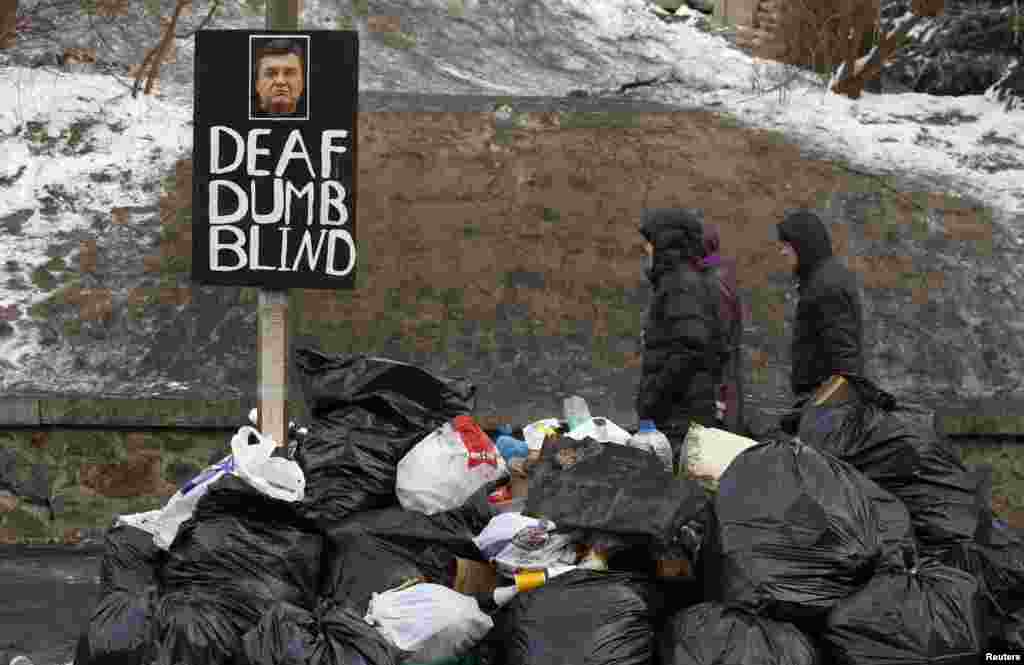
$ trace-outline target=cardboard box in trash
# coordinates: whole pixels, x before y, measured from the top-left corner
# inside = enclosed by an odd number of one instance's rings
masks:
[[[497,572],[494,564],[474,561],[466,559],[456,558],[456,571],[454,589],[460,593],[466,594],[485,593],[492,593],[497,587]]]
[[[511,479],[509,484],[513,498],[524,498],[528,495],[529,477],[525,464],[525,460],[519,459],[510,463],[509,468]]]
[[[656,577],[666,579],[677,579],[684,580],[693,578],[693,571],[690,561],[684,558],[678,559],[670,559],[658,560],[656,563]]]

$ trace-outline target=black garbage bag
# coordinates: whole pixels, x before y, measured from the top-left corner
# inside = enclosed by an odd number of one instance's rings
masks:
[[[155,617],[155,642],[157,646],[155,665],[175,665],[199,663],[206,665],[234,665],[242,654],[241,637],[256,624],[267,610],[256,612],[255,607],[233,594],[218,594],[212,591],[190,591],[186,590],[165,594],[160,598]]]
[[[923,557],[910,570],[893,568],[880,571],[864,589],[841,602],[829,615],[826,629],[822,636],[828,656],[827,662],[837,665],[889,665],[893,663],[959,665],[973,665],[979,662],[985,646],[984,628],[985,618],[981,588],[972,575]]]
[[[206,654],[227,659],[237,654],[237,637],[251,628],[278,600],[309,608],[314,607],[318,597],[323,537],[299,515],[295,504],[269,498],[233,475],[225,475],[210,486],[198,503],[191,518],[182,525],[168,554],[162,577],[164,597],[158,616],[161,652],[176,654],[187,662],[222,662],[204,660]],[[231,636],[228,642],[216,642],[229,632]],[[208,607],[204,604],[208,598],[215,600]]]
[[[904,502],[911,516],[917,539],[923,544],[938,544],[974,538],[979,525],[980,506],[978,480],[963,464],[952,444],[930,427],[926,427],[896,408],[888,409],[877,400],[859,399],[849,404],[836,407],[807,407],[802,414],[799,436],[802,441],[849,463]]]
[[[686,609],[672,617],[660,638],[661,665],[741,665],[751,663],[762,665],[815,665],[819,662],[817,650],[809,638],[793,625],[758,616],[744,610],[710,602],[705,602]]]
[[[998,652],[1020,653],[1024,651],[1024,609],[1008,615],[994,618],[990,617],[990,622],[995,624],[990,636],[989,651]]]
[[[1007,529],[995,527],[990,532],[987,545],[971,542],[955,542],[946,546],[925,548],[923,554],[935,558],[944,564],[972,574],[979,582],[986,599],[988,637],[996,642],[1008,640],[1007,635],[1020,634],[1019,621],[1015,614],[1024,611],[1024,543]],[[1012,646],[1014,638],[1009,638]]]
[[[545,443],[540,460],[531,472],[527,500],[524,513],[553,520],[560,531],[584,530],[611,534],[635,545],[638,541],[661,546],[678,544],[682,527],[702,514],[709,501],[707,493],[698,482],[688,479],[678,479],[664,469],[656,456],[633,447],[602,444],[589,437],[579,440],[564,437]]]
[[[991,594],[996,606],[1000,612],[1011,613],[1024,609],[1024,544],[1018,542],[1000,547],[987,546],[970,542],[958,542],[942,547],[924,548],[923,554],[936,558],[946,565],[954,567],[974,575],[982,585],[984,591]]]
[[[153,535],[130,525],[120,525],[108,529],[104,537],[105,546],[100,566],[100,599],[77,645],[75,662],[79,665],[105,664],[118,665],[143,665],[152,654],[152,621],[156,603],[158,579],[165,553],[153,543]]]
[[[883,555],[878,514],[860,479],[860,474],[853,467],[797,441],[758,444],[745,451],[733,461],[720,480],[704,555],[705,599],[743,606],[775,619],[789,621],[822,616],[844,598],[866,585]]]
[[[306,498],[303,503],[304,512],[326,529],[351,514],[397,504],[395,489],[398,462],[418,443],[437,427],[456,416],[470,414],[474,408],[476,388],[467,380],[438,377],[412,365],[362,354],[331,356],[309,349],[299,349],[294,357],[302,379],[303,390],[313,418],[307,434],[295,455],[306,476]]]
[[[415,552],[386,540],[368,535],[342,534],[336,539],[331,541],[325,552],[325,597],[329,597],[362,616],[367,612],[369,603],[374,593],[381,593],[399,586],[413,578],[451,587],[454,583],[456,558],[441,546],[429,546]]]
[[[326,600],[312,612],[287,603],[277,603],[243,639],[244,665],[394,665],[400,661],[402,654],[358,614]]]
[[[486,639],[489,643],[488,661],[506,665],[651,665],[656,654],[655,618],[660,611],[662,601],[656,589],[640,578],[630,574],[577,570],[555,577],[542,587],[518,595],[494,617],[495,627]]]
[[[482,560],[473,538],[486,528],[495,512],[488,499],[489,488],[485,487],[474,494],[460,508],[430,515],[403,509],[399,506],[360,512],[337,522],[325,532],[330,539],[342,534],[366,534],[378,537],[414,550],[422,546],[440,545],[463,558]]]
[[[213,484],[199,501],[191,518],[182,525],[168,553],[163,573],[163,592],[170,593],[187,590],[238,596],[249,599],[260,615],[278,600],[312,608],[317,599],[324,537],[299,515],[295,504],[267,497],[234,475],[225,475]]]
[[[323,563],[324,579],[321,596],[332,598],[364,615],[372,594],[395,588],[408,579],[421,577],[438,584],[450,587],[454,583],[457,557],[478,561],[485,560],[472,539],[487,527],[494,512],[487,499],[487,489],[483,488],[471,497],[461,508],[432,515],[427,515],[398,507],[369,511],[353,515],[335,525],[328,534]]]
[[[114,591],[140,591],[157,584],[159,572],[164,562],[165,552],[155,545],[152,534],[129,525],[120,525],[108,529],[104,537],[104,553],[101,560],[100,571],[101,594],[105,595]]]
[[[141,590],[131,591],[114,590],[104,594],[97,605],[90,620],[89,625],[77,644],[74,661],[75,665],[149,665],[155,656],[154,619],[157,603],[157,590],[154,585]]]
[[[865,494],[871,499],[879,518],[879,532],[882,549],[882,556],[878,565],[902,565],[909,554],[913,560],[918,549],[909,512],[903,502],[863,475],[858,475],[857,480],[862,484]]]

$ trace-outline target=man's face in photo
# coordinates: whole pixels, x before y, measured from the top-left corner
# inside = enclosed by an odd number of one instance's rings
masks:
[[[300,57],[294,54],[285,54],[281,55],[265,55],[260,59],[257,75],[256,89],[261,111],[276,114],[294,113],[304,88],[303,66]]]

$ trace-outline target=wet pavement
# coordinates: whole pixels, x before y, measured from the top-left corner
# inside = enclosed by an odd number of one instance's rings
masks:
[[[54,547],[36,548],[0,546],[0,665],[7,665],[17,655],[27,655],[35,665],[63,665],[73,660],[75,644],[82,629],[86,626],[99,595],[100,552],[94,548],[84,549]]]

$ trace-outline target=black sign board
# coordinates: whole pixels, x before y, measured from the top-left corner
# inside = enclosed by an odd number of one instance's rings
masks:
[[[269,288],[354,289],[357,259],[356,226],[358,35],[357,31],[203,30],[196,32],[193,177],[193,244],[192,279],[198,283]]]

